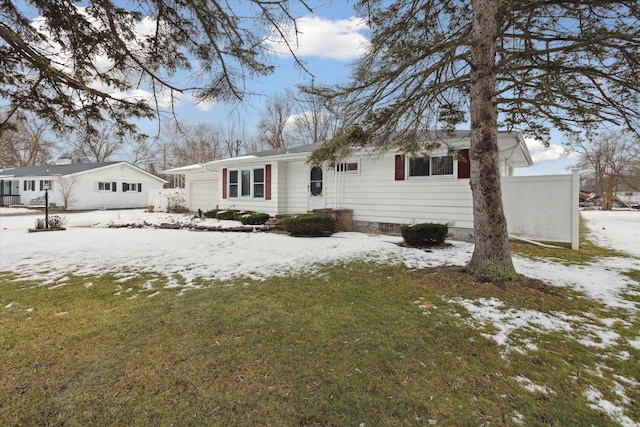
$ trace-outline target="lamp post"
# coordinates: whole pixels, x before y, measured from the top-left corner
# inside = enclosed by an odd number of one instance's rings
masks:
[[[45,190],[45,228],[48,229],[49,227],[49,205],[48,194],[48,190]]]

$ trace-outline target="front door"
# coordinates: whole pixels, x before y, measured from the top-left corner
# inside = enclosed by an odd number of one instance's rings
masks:
[[[323,172],[322,168],[317,166],[312,166],[310,169],[309,183],[308,188],[308,211],[312,211],[315,209],[323,209],[325,206],[325,202]]]

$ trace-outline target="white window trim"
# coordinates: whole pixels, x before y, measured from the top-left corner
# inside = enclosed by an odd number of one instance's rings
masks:
[[[410,160],[413,158],[425,157],[427,156],[406,156],[405,161],[405,176],[407,180],[419,180],[456,179],[457,177],[458,161],[453,155],[453,165],[452,174],[440,175],[432,175],[431,172],[433,170],[433,166],[431,163],[431,159],[439,157],[446,157],[452,155],[446,154],[438,154],[436,155],[429,156],[430,160],[430,175],[426,176],[410,176],[411,170]]]
[[[98,181],[96,184],[96,190],[99,192],[117,192],[117,181],[115,185],[116,187],[116,191],[113,190],[114,181]],[[108,190],[106,189],[100,189],[100,184],[108,184],[109,188]]]
[[[246,200],[252,199],[261,200],[265,200],[266,190],[266,166],[263,166],[240,168],[227,169],[227,198],[233,199]],[[263,170],[263,180],[261,183],[263,186],[263,195],[255,197],[255,170]],[[242,171],[250,171],[249,188],[249,195],[243,195]],[[235,172],[237,172],[238,180],[236,184],[238,188],[236,197],[231,195],[231,172]]]
[[[334,168],[334,174],[360,174],[361,166],[361,162],[359,158],[357,159],[347,159],[343,161],[338,162]],[[350,163],[356,163],[357,165],[357,169],[355,170],[341,170],[343,171],[338,170],[340,164],[341,165],[345,165],[345,167]]]

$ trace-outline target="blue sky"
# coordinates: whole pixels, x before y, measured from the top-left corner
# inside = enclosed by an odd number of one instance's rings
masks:
[[[298,17],[298,26],[300,33],[298,37],[299,46],[296,53],[317,83],[329,84],[345,80],[349,76],[350,66],[366,48],[366,40],[367,29],[364,22],[356,18],[351,4],[343,0],[318,0],[314,5],[312,14],[300,7],[294,10],[294,16]],[[223,104],[211,105],[195,105],[189,101],[180,103],[176,111],[179,120],[194,122],[210,122],[224,125],[232,110],[244,120],[248,133],[253,132],[259,120],[265,102],[275,94],[282,93],[288,88],[293,88],[296,84],[309,82],[311,77],[296,67],[294,61],[284,49],[274,45],[275,54],[272,59],[275,70],[274,74],[258,81],[247,81],[247,89],[262,94],[252,96],[242,105],[233,110],[233,106]],[[534,161],[534,166],[529,168],[521,168],[516,171],[516,175],[559,174],[571,173],[568,169],[575,160],[562,158],[563,151],[561,135],[552,131],[551,147],[546,148],[539,142],[526,140]],[[155,124],[147,132],[155,132]]]

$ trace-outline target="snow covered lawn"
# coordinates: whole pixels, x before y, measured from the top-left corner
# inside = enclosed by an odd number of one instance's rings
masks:
[[[34,226],[36,215],[13,215],[10,208],[0,208],[0,271],[14,271],[25,277],[37,277],[44,281],[53,281],[69,273],[84,275],[110,272],[123,275],[145,272],[157,272],[184,279],[186,288],[193,286],[195,279],[200,278],[208,281],[238,279],[243,277],[256,279],[314,269],[326,263],[359,259],[383,262],[404,263],[409,269],[447,265],[464,265],[471,257],[473,244],[451,241],[451,247],[430,252],[398,246],[402,238],[358,233],[338,233],[328,238],[295,238],[280,234],[256,232],[249,233],[204,232],[185,230],[162,230],[154,228],[112,229],[108,225],[127,224],[150,224],[195,222],[199,225],[214,227],[238,227],[240,222],[209,219],[195,219],[181,214],[149,213],[139,210],[97,211],[61,214],[67,218],[66,232],[28,234],[27,229]],[[533,278],[538,278],[552,285],[576,288],[610,305],[632,308],[633,304],[619,295],[633,282],[621,272],[640,268],[640,211],[584,211],[584,215],[593,229],[594,238],[599,244],[627,252],[631,257],[602,259],[590,265],[566,266],[556,263],[513,257],[518,272]]]

